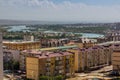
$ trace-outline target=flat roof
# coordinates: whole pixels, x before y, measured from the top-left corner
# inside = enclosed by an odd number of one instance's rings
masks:
[[[106,42],[98,44],[96,45],[107,45],[114,44],[118,44],[119,43],[120,45],[120,41],[108,41],[110,42]]]
[[[19,44],[24,43],[30,43],[39,42],[41,41],[3,41],[3,43],[15,43]]]
[[[47,51],[51,50],[64,49],[74,48],[78,48],[78,46],[77,45],[74,45],[70,46],[66,46],[54,47],[48,48],[44,48],[38,49],[41,51]]]
[[[74,53],[70,52],[66,52],[68,51],[64,52],[41,52],[40,54],[40,51],[37,55],[36,53],[33,58],[36,57],[40,59],[42,58],[46,58],[55,57],[59,57],[63,56],[72,55]],[[30,57],[32,56],[27,56]]]

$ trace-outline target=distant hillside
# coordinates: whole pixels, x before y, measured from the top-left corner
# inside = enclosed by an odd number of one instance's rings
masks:
[[[25,20],[14,20],[0,19],[0,25],[36,25],[49,24],[47,25],[52,24],[62,24],[62,26],[71,27],[79,27],[77,28],[82,27],[110,27],[117,30],[118,28],[120,31],[120,22],[112,23],[87,23],[83,22],[85,23],[80,22],[82,23],[68,22],[64,22],[50,21],[33,21],[27,20],[29,21]]]
[[[8,20],[0,19],[0,25],[28,25],[41,24],[62,24],[62,22],[58,22],[48,21],[28,21],[22,20],[24,21],[20,20]]]

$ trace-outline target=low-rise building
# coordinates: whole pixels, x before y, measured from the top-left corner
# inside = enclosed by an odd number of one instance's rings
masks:
[[[54,76],[62,75],[64,79],[65,78],[70,77],[74,75],[74,53],[70,52],[65,52],[67,51],[63,52],[40,52],[42,51],[37,52],[31,51],[32,52],[26,51],[26,53],[30,53],[32,55],[26,58],[26,72],[27,78],[36,80],[40,80],[38,79],[42,76],[56,77]]]

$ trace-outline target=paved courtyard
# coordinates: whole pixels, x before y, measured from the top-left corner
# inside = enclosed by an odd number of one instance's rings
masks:
[[[108,66],[104,67],[98,70],[92,71],[89,73],[76,73],[76,77],[68,79],[65,80],[85,80],[89,79],[94,78],[98,78],[102,80],[110,80],[111,78],[110,77],[106,77],[106,76],[109,72],[110,71],[112,70],[112,66]],[[98,79],[94,79],[96,80]]]

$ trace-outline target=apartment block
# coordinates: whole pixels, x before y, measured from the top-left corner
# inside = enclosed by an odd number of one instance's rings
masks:
[[[64,45],[76,45],[80,48],[87,48],[95,46],[95,43],[90,41],[89,42],[83,41],[85,42],[74,41],[76,40],[72,40],[67,44]]]
[[[119,41],[112,41],[108,42],[100,44],[101,45],[110,45],[111,46],[113,50],[112,54],[111,58],[112,57],[111,59],[113,67],[113,70],[116,71],[120,72],[120,41]],[[114,39],[113,38],[113,36],[112,38],[111,36],[112,40],[114,40],[119,38],[115,38],[116,37],[118,36],[115,36]],[[115,34],[112,34],[114,36]],[[116,35],[120,35],[118,34],[116,34]]]
[[[2,45],[7,47],[7,49],[16,50],[20,50],[33,49],[37,49],[41,47],[40,41],[25,41],[15,42],[5,41],[2,43],[4,44]]]
[[[42,48],[53,47],[63,46],[63,45],[68,43],[69,40],[67,39],[41,39],[41,44]]]
[[[28,78],[36,80],[39,80],[40,75],[41,76],[45,76],[54,77],[60,75],[62,75],[64,78],[71,77],[74,75],[74,53],[70,52],[65,52],[67,51],[63,52],[42,52],[40,51],[36,53],[35,52],[31,52],[31,56],[28,56],[26,59],[26,70],[27,74],[26,72],[27,78]]]
[[[85,69],[89,70],[100,68],[104,66],[109,65],[111,64],[111,60],[112,50],[109,46],[103,46],[105,47],[101,46],[97,46],[99,47],[95,47],[88,49],[86,54],[85,55],[85,59],[86,57],[85,62],[85,66],[84,64]]]
[[[10,60],[14,60],[19,62],[20,58],[19,59],[20,55],[20,51],[16,50],[13,50],[3,49],[3,60],[4,62],[8,62]]]
[[[26,65],[25,64],[26,60],[25,60],[27,56],[28,56],[32,55],[30,54],[32,52],[36,53],[40,51],[53,51],[51,52],[57,51],[61,51],[69,49],[77,48],[77,46],[75,45],[71,46],[65,46],[55,47],[45,48],[37,49],[25,50],[20,53],[20,69],[22,70],[26,70]],[[29,52],[29,53],[28,53],[28,52]]]
[[[113,52],[113,50],[111,46],[94,46],[94,47],[79,49],[69,49],[68,51],[76,53],[75,54],[74,59],[75,57],[75,63],[74,61],[75,65],[75,71],[77,72],[88,71],[98,68],[102,67],[106,65],[110,65],[111,63],[111,56]]]
[[[113,70],[115,71],[119,71],[120,73],[120,44],[115,44],[114,47],[114,51],[112,55],[112,60]]]

